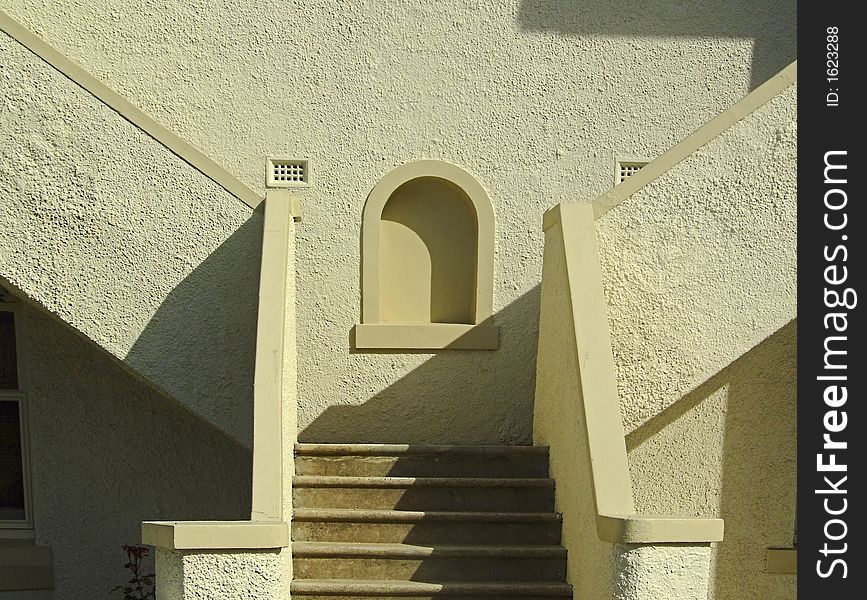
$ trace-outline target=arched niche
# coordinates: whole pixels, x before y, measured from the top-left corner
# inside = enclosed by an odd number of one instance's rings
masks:
[[[355,348],[461,349],[496,349],[498,342],[498,329],[488,323],[493,306],[494,212],[489,198],[479,182],[463,169],[443,161],[425,160],[402,165],[385,175],[372,190],[365,205],[362,226],[362,323],[355,327]]]

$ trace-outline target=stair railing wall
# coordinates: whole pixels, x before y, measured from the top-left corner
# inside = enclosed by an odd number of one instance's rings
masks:
[[[294,221],[300,218],[299,202],[284,190],[269,190],[265,199],[254,382],[252,497],[251,519],[247,521],[177,521],[143,522],[142,542],[156,547],[156,586],[160,600],[192,600],[198,598],[260,598],[264,600],[284,600],[289,597],[292,567],[289,527],[292,513],[291,478],[294,473],[293,450],[297,435],[295,317],[295,254]]]
[[[592,204],[564,204],[554,207],[545,214],[545,250],[542,283],[533,442],[550,446],[551,476],[557,481],[556,496],[557,510],[563,514],[563,544],[569,551],[567,572],[576,597],[633,599],[654,597],[654,590],[665,590],[665,598],[707,598],[711,542],[722,541],[723,525],[722,519],[648,516],[635,514],[611,345],[594,224]],[[664,567],[673,563],[688,567],[674,570]]]

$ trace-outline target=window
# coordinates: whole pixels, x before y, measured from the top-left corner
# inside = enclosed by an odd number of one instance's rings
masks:
[[[27,440],[26,433],[26,398],[21,388],[19,368],[19,347],[16,328],[17,310],[9,307],[11,303],[5,302],[0,305],[0,529],[28,529],[32,526],[29,505]]]

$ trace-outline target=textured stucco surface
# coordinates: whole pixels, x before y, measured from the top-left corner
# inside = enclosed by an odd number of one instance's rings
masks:
[[[241,5],[220,1],[76,1],[9,0],[5,7],[14,17],[257,190],[261,188],[265,154],[297,154],[311,157],[314,183],[305,196],[305,217],[298,234],[299,393],[302,437],[309,440],[529,442],[542,238],[538,220],[545,207],[564,201],[589,201],[612,186],[614,157],[655,156],[744,95],[747,90],[794,59],[794,2],[720,4],[704,0],[684,6],[663,1],[634,3],[614,11],[609,5],[535,0],[478,3],[467,0],[392,2],[267,1]],[[497,216],[494,311],[502,335],[499,351],[427,354],[349,353],[349,330],[360,319],[359,240],[363,201],[378,179],[399,164],[422,158],[442,159],[467,168],[486,186]]]
[[[156,599],[163,600],[236,599],[241,600],[285,600],[289,598],[289,582],[284,575],[284,563],[291,560],[287,551],[169,551],[161,548],[157,551],[156,564],[159,575]]]
[[[597,221],[597,230],[619,387],[637,509],[645,513],[721,516],[725,521],[725,540],[714,548],[710,595],[717,599],[794,597],[795,577],[763,574],[765,548],[792,546],[795,498],[795,336],[796,280],[795,245],[796,89],[794,85]]]
[[[0,33],[0,95],[4,103],[0,134],[0,231],[0,275],[163,390],[243,443],[250,444],[252,373],[262,218],[229,194],[88,94],[7,35]]]
[[[617,577],[617,587],[613,599],[618,600],[708,600],[708,566],[711,550],[710,545],[650,545],[646,546],[615,545]],[[761,596],[740,596],[744,598],[761,598]]]
[[[109,355],[59,321],[33,308],[24,308],[19,325],[19,350],[28,404],[32,501],[37,543],[52,546],[55,586],[53,591],[0,593],[2,600],[43,600],[105,597],[112,588],[129,580],[122,544],[139,544],[142,520],[191,519],[244,519],[250,515],[250,452],[239,443],[178,405],[173,399],[143,384]]]
[[[596,227],[625,428],[630,431],[690,391],[796,316],[796,86],[792,86],[596,221]]]
[[[533,440],[536,445],[549,445],[549,476],[555,478],[555,508],[563,517],[561,542],[567,549],[567,581],[572,584],[575,598],[613,598],[618,585],[615,576],[615,546],[599,539],[596,526],[597,512],[592,490],[589,449],[581,408],[580,381],[575,332],[570,316],[572,309],[571,293],[566,268],[563,234],[558,225],[548,230],[544,256],[545,265],[540,316],[540,332]]]
[[[710,598],[718,600],[758,599],[787,600],[795,597],[796,576],[764,573],[766,547],[791,547],[795,523],[796,457],[796,323],[792,321],[670,408],[627,437],[637,507],[645,512],[721,516],[725,521],[725,540],[714,547]]]

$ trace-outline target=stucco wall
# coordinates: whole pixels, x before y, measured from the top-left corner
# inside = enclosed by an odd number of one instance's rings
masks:
[[[198,600],[203,598],[249,600],[285,600],[289,598],[289,578],[284,577],[286,563],[292,563],[287,550],[238,551],[195,551],[173,552],[161,549],[157,553],[156,561],[161,577],[160,586],[157,590],[156,600]]]
[[[31,457],[32,504],[37,542],[53,547],[55,587],[53,591],[0,592],[2,600],[38,600],[105,597],[114,586],[123,584],[130,578],[123,566],[127,558],[120,545],[140,542],[142,520],[177,519],[246,519],[250,512],[250,452],[236,441],[184,409],[172,399],[139,381],[112,357],[56,319],[29,307],[21,313],[19,349],[27,399]]]
[[[540,315],[540,338],[538,352],[538,377],[535,394],[534,444],[550,446],[550,476],[555,479],[555,509],[563,515],[562,543],[567,549],[567,580],[573,587],[573,598],[614,598],[618,587],[615,574],[616,553],[613,544],[599,540],[596,524],[597,511],[592,488],[592,476],[588,441],[583,421],[580,373],[572,311],[572,292],[568,278],[563,233],[559,224],[548,230],[544,253],[545,264]]]
[[[796,323],[792,321],[691,393],[627,437],[636,504],[640,511],[651,513],[721,516],[725,521],[725,539],[714,548],[710,583],[711,599],[722,600],[756,599],[789,600],[796,597],[796,576],[764,573],[767,547],[791,547],[795,524],[796,484]]]
[[[625,427],[629,431],[676,401],[791,320],[796,314],[796,86],[792,86],[596,221],[596,227]]]
[[[309,440],[529,442],[542,240],[539,218],[546,207],[562,201],[590,200],[611,187],[615,156],[656,156],[794,58],[794,1],[718,3],[705,0],[684,5],[660,1],[618,5],[539,0],[474,3],[467,0],[356,3],[267,1],[245,4],[191,1],[75,1],[11,0],[5,3],[13,16],[256,189],[261,189],[265,154],[297,154],[311,157],[313,186],[305,195],[305,218],[298,232],[299,397],[302,437]],[[360,318],[359,238],[363,201],[378,179],[399,164],[422,158],[442,159],[470,169],[488,190],[498,218],[494,308],[502,336],[499,351],[428,354],[350,353],[349,330]]]
[[[0,128],[0,186],[0,275],[182,403],[241,442],[250,444],[252,383],[261,227],[261,217],[87,93],[8,36],[0,33],[0,95],[5,101]]]
[[[795,492],[795,391],[796,225],[796,90],[793,86],[596,221],[615,360],[637,509],[642,512],[724,517],[726,525],[725,539],[715,550],[710,590],[716,599],[794,597],[795,577],[763,573],[766,547],[791,547],[794,524]]]

